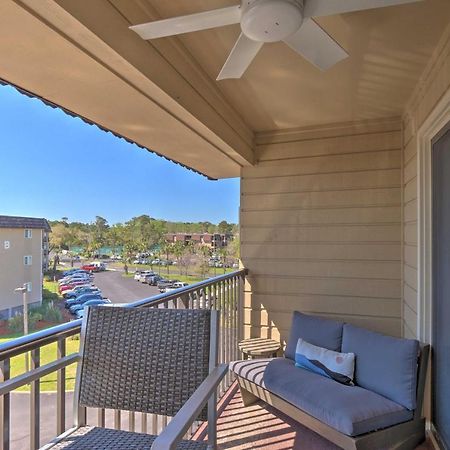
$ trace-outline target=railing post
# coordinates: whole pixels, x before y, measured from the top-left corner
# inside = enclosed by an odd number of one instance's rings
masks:
[[[143,433],[147,433],[147,414],[145,413],[141,413],[141,432]]]
[[[57,427],[57,435],[62,434],[65,430],[65,403],[66,385],[66,369],[62,367],[57,373],[57,415],[56,419]],[[57,359],[60,359],[66,356],[66,342],[65,338],[60,338],[57,343]]]
[[[10,393],[0,396],[0,450],[10,450]],[[0,382],[6,381],[10,379],[10,360],[11,359],[7,358],[0,362]]]
[[[101,408],[98,408],[97,413],[97,426],[100,427],[105,427],[105,409]]]
[[[114,413],[114,429],[119,430],[121,429],[121,411],[119,410],[115,410]]]
[[[30,403],[30,450],[37,450],[40,446],[40,379],[31,382]],[[35,349],[31,350],[31,369],[37,369],[40,365],[40,347]]]
[[[245,284],[245,274],[243,273],[239,275],[237,284],[236,297],[238,312],[238,341],[242,340],[244,336],[244,306]]]

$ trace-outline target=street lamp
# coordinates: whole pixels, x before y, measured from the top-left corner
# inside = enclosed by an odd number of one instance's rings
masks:
[[[28,308],[27,295],[28,289],[26,284],[25,284],[21,287],[19,287],[14,290],[16,292],[21,292],[23,295],[23,313],[24,331],[24,335],[27,335],[29,330],[28,329]],[[29,369],[29,362],[28,353],[25,353],[25,362],[26,370],[28,373]]]

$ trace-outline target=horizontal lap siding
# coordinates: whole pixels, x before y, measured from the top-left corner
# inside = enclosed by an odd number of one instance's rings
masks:
[[[343,320],[395,335],[401,334],[402,305],[401,300],[401,136],[399,123],[394,128],[391,123],[387,128],[351,135],[328,136],[315,138],[310,134],[283,142],[278,137],[272,145],[266,141],[257,147],[258,165],[243,169],[241,185],[241,258],[249,273],[246,288],[244,322],[247,336],[270,336],[285,340],[289,329],[292,311],[297,310]]]

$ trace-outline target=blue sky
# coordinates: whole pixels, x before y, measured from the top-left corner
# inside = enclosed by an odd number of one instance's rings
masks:
[[[239,188],[239,179],[210,181],[203,177],[86,123],[45,105],[41,101],[24,96],[11,87],[0,86],[0,214],[45,217],[52,220],[66,216],[71,221],[93,221],[96,215],[104,216],[110,223],[124,222],[134,216],[145,214],[161,219],[187,221],[208,221],[216,223],[222,220],[238,222]]]

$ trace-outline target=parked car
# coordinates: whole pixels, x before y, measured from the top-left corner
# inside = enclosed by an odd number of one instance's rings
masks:
[[[156,286],[157,284],[162,278],[160,275],[155,274],[147,275],[145,279],[145,283],[150,284],[148,285]]]
[[[72,290],[66,291],[64,292],[63,297],[67,299],[76,298],[80,296],[81,295],[89,293],[101,293],[101,292],[98,287],[94,286],[81,286]]]
[[[138,279],[139,282],[144,283],[146,282],[146,276],[151,275],[155,275],[155,273],[153,271],[149,270],[144,270],[146,271],[142,271],[139,276]]]
[[[71,282],[67,284],[60,285],[58,289],[60,294],[63,294],[63,292],[70,290],[77,286],[86,285],[90,284],[83,280],[84,281],[77,281]]]
[[[87,289],[97,289],[96,287],[90,284],[86,284],[84,285],[76,286],[72,289],[66,290],[62,293],[62,295],[65,299],[70,298],[72,298],[76,296],[81,292]]]
[[[186,282],[176,282],[172,284],[172,285],[165,288],[164,292],[168,292],[176,290],[190,285]]]
[[[139,277],[141,272],[140,270],[136,270],[134,273],[134,280],[137,281],[139,280]]]
[[[59,285],[66,284],[77,281],[85,281],[89,282],[92,278],[87,275],[86,276],[82,275],[84,276],[71,276],[60,279],[58,282]]]
[[[172,280],[162,279],[164,280],[160,280],[157,284],[157,286],[160,292],[163,293],[167,291],[165,290],[173,285],[173,284],[178,282],[180,280]]]
[[[71,307],[70,307],[69,311],[73,314],[74,314],[78,311],[83,309],[86,307],[91,306],[95,306],[110,303],[112,302],[108,299],[106,299],[100,298],[102,299],[95,299],[89,300],[85,302],[82,304],[75,305]]]
[[[71,273],[63,277],[58,281],[74,278],[78,278],[89,277],[93,275],[88,272],[82,271],[84,272],[77,272]]]
[[[73,299],[66,300],[65,303],[65,307],[69,309],[69,311],[71,307],[75,305],[82,304],[89,300],[95,299],[99,299],[103,298],[101,294],[102,293],[87,293]]]
[[[104,271],[106,270],[106,266],[105,263],[101,262],[93,262],[82,266],[81,268],[84,270],[91,272],[97,272]]]
[[[63,276],[67,276],[72,275],[76,273],[88,273],[88,272],[82,269],[74,268],[63,272]]]

